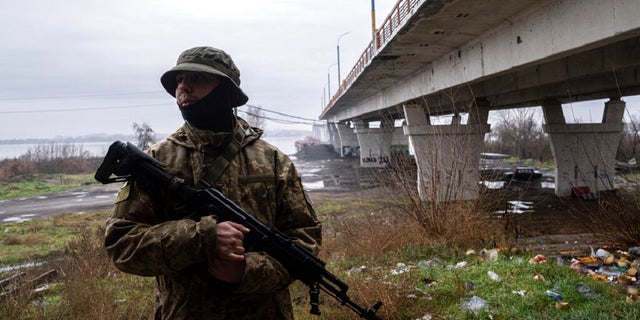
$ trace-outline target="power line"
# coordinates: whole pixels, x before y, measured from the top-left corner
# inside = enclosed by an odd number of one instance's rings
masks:
[[[137,108],[150,107],[154,107],[166,105],[165,103],[159,104],[157,103],[155,104],[134,105],[122,106],[98,107],[72,108],[56,109],[32,110],[7,111],[0,111],[0,114],[17,114],[38,113],[58,112],[79,111],[88,111],[101,110],[124,109]]]
[[[314,125],[317,123],[315,122],[301,121],[297,121],[282,119],[274,118],[261,115],[249,112],[244,110],[240,110],[240,112],[242,112],[250,116],[252,116],[256,118],[263,119],[283,124],[299,124],[310,125]]]
[[[68,95],[50,96],[28,97],[0,97],[0,101],[13,101],[36,100],[42,100],[65,99],[75,98],[98,97],[123,96],[155,94],[162,93],[160,91],[145,91],[141,92],[107,93],[86,94]]]
[[[314,122],[320,122],[321,120],[314,119],[310,119],[301,117],[294,116],[280,112],[266,109],[258,106],[250,105],[245,105],[248,107],[257,109],[263,111],[273,113],[284,116],[301,120],[309,121]]]
[[[155,103],[153,104],[147,104],[118,106],[96,107],[68,108],[52,109],[28,110],[0,111],[0,114],[22,114],[41,113],[86,111],[107,110],[142,108],[162,106],[166,105],[166,103]],[[296,124],[313,125],[324,122],[321,120],[311,119],[292,115],[252,105],[246,105],[247,107],[266,112],[272,113],[297,120],[292,120],[270,117],[243,110],[239,110],[239,111],[251,116],[283,124]],[[100,96],[98,95],[92,95],[80,96],[73,96],[76,97],[83,97]],[[35,98],[25,98],[22,100],[37,99],[46,99],[44,98]],[[144,94],[142,93],[130,93],[133,94]],[[13,100],[11,99],[0,99],[1,100]]]

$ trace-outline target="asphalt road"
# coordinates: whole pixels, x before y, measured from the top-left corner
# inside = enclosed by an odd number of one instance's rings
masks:
[[[119,184],[111,184],[109,185],[89,187],[85,189],[68,191],[52,194],[42,195],[31,197],[17,198],[5,200],[0,200],[0,224],[10,222],[23,221],[69,213],[80,213],[108,209],[112,207],[115,198],[120,186]]]

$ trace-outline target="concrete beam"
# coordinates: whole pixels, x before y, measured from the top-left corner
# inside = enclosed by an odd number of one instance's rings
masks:
[[[369,123],[362,121],[354,121],[355,129],[354,131],[357,137],[360,148],[360,167],[386,167],[390,160],[391,152],[391,145],[394,132],[393,123],[390,124],[386,121],[382,121],[380,128],[369,128]]]
[[[615,157],[623,128],[622,117],[624,110],[625,103],[618,98],[614,98],[605,104],[606,108],[602,123],[571,124],[561,123],[556,115],[558,111],[557,102],[553,100],[547,100],[543,107],[545,117],[547,124],[543,125],[543,129],[549,136],[552,151],[555,161],[555,175],[556,179],[555,190],[556,195],[563,197],[570,196],[574,187],[588,187],[592,192],[596,192],[614,189],[615,167]]]
[[[351,128],[349,123],[335,123],[334,127],[337,134],[337,142],[334,148],[337,148],[342,157],[359,157],[359,144],[353,128]]]
[[[478,196],[479,186],[479,162],[484,136],[490,129],[489,124],[471,124],[463,125],[454,117],[452,125],[430,125],[422,105],[405,105],[404,109],[407,123],[404,127],[405,134],[409,136],[409,141],[414,147],[418,175],[417,180],[419,196],[423,201],[445,201],[474,199]],[[481,113],[473,117],[479,119],[485,118]]]

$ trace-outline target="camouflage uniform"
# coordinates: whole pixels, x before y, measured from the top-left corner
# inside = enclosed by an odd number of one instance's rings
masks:
[[[208,263],[215,259],[216,223],[215,216],[206,216],[197,221],[179,218],[186,213],[184,205],[170,194],[150,195],[142,191],[134,184],[125,184],[119,193],[111,216],[107,222],[105,244],[109,255],[117,268],[127,273],[156,277],[156,319],[293,319],[291,302],[288,286],[293,280],[280,263],[266,254],[247,247],[245,273],[240,284],[223,283],[212,276],[207,270]],[[262,131],[239,119],[236,123],[251,132],[243,141],[241,150],[213,186],[268,226],[274,226],[291,237],[314,254],[320,250],[321,228],[292,162],[287,156],[260,138]],[[147,152],[164,164],[168,172],[184,179],[197,186],[203,176],[208,174],[206,167],[211,165],[223,148],[223,142],[230,133],[216,133],[197,129],[187,123],[164,141],[152,146]]]

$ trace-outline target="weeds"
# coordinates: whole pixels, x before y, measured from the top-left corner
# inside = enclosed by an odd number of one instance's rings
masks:
[[[47,259],[41,258],[44,263],[28,271],[22,278],[27,280],[23,285],[14,284],[14,289],[3,287],[3,292],[11,292],[11,294],[2,296],[0,306],[0,319],[150,319],[153,312],[153,278],[145,278],[121,273],[113,267],[103,248],[102,241],[104,231],[101,226],[103,219],[88,219],[72,215],[68,215],[48,220],[47,229],[53,229],[52,220],[56,220],[59,224],[75,225],[72,238],[66,240],[64,245],[64,254],[49,254]],[[31,280],[44,272],[49,272],[56,276],[48,284],[35,286],[29,284]],[[35,224],[32,220],[22,224]],[[27,229],[41,229],[42,225],[37,227]],[[105,215],[101,213],[93,217]],[[16,270],[16,275],[22,272]]]
[[[624,247],[637,246],[640,242],[640,189],[619,189],[614,193],[600,193],[597,200],[598,204],[594,209],[584,209],[584,207],[573,207],[571,211],[580,210],[585,212],[580,212],[585,218],[583,222],[586,228],[606,241],[620,247]]]
[[[93,178],[93,174],[86,174],[37,174],[14,177],[11,182],[0,182],[0,199],[8,199],[28,196],[36,194],[45,194],[58,192],[98,183]]]
[[[484,193],[475,201],[441,203],[420,201],[415,188],[415,166],[410,162],[402,162],[377,173],[382,187],[362,191],[350,196],[333,196],[316,202],[316,209],[325,226],[321,258],[328,262],[326,268],[349,285],[349,297],[366,308],[376,301],[384,303],[378,314],[383,319],[417,319],[429,314],[435,318],[460,319],[483,318],[517,319],[638,318],[640,313],[636,305],[626,303],[624,288],[608,283],[597,281],[551,261],[543,265],[532,265],[527,262],[530,256],[501,253],[495,261],[480,256],[463,254],[467,248],[491,248],[508,246],[514,235],[506,220],[493,219],[491,213],[496,207],[504,205],[505,200],[492,193]],[[151,319],[153,312],[154,279],[121,273],[113,267],[102,246],[104,212],[88,215],[68,215],[17,224],[5,224],[0,235],[2,264],[34,261],[46,263],[27,272],[23,279],[33,279],[44,272],[55,270],[57,275],[46,290],[34,292],[35,287],[23,287],[4,297],[0,306],[0,319]],[[296,319],[356,319],[355,314],[327,295],[321,294],[321,317],[309,315],[308,288],[297,281],[291,288]],[[610,219],[618,222],[610,228],[638,225],[634,193],[611,199],[601,199],[603,212],[621,212],[620,208],[628,208],[628,214]],[[488,307],[475,314],[461,308],[461,299],[480,297],[488,302]],[[569,309],[556,309],[554,301],[545,295],[546,290],[558,291],[570,305]],[[584,283],[601,296],[595,300],[586,298],[575,290],[577,283]],[[502,278],[497,283],[487,276],[488,270],[496,273]],[[394,272],[400,263],[406,265],[406,272]],[[543,274],[547,280],[533,280],[533,274]],[[467,262],[466,267],[454,267],[461,262]],[[439,260],[434,266],[425,262]],[[22,271],[12,271],[14,276]]]
[[[488,247],[505,246],[512,245],[508,241],[514,237],[505,226],[505,222],[493,219],[491,213],[499,203],[504,203],[504,199],[497,199],[491,196],[482,196],[472,201],[422,201],[419,196],[415,180],[416,174],[415,164],[411,158],[399,157],[390,162],[387,168],[374,172],[385,196],[383,200],[375,202],[379,212],[385,212],[388,216],[386,220],[396,225],[408,226],[408,231],[419,235],[423,242],[445,243],[462,248],[482,246]]]
[[[5,182],[9,182],[18,179],[22,176],[27,176],[38,174],[74,174],[95,172],[103,158],[93,157],[85,150],[81,146],[77,146],[72,144],[51,144],[49,145],[37,145],[30,149],[23,155],[18,158],[12,159],[5,159],[0,161],[0,181]]]

